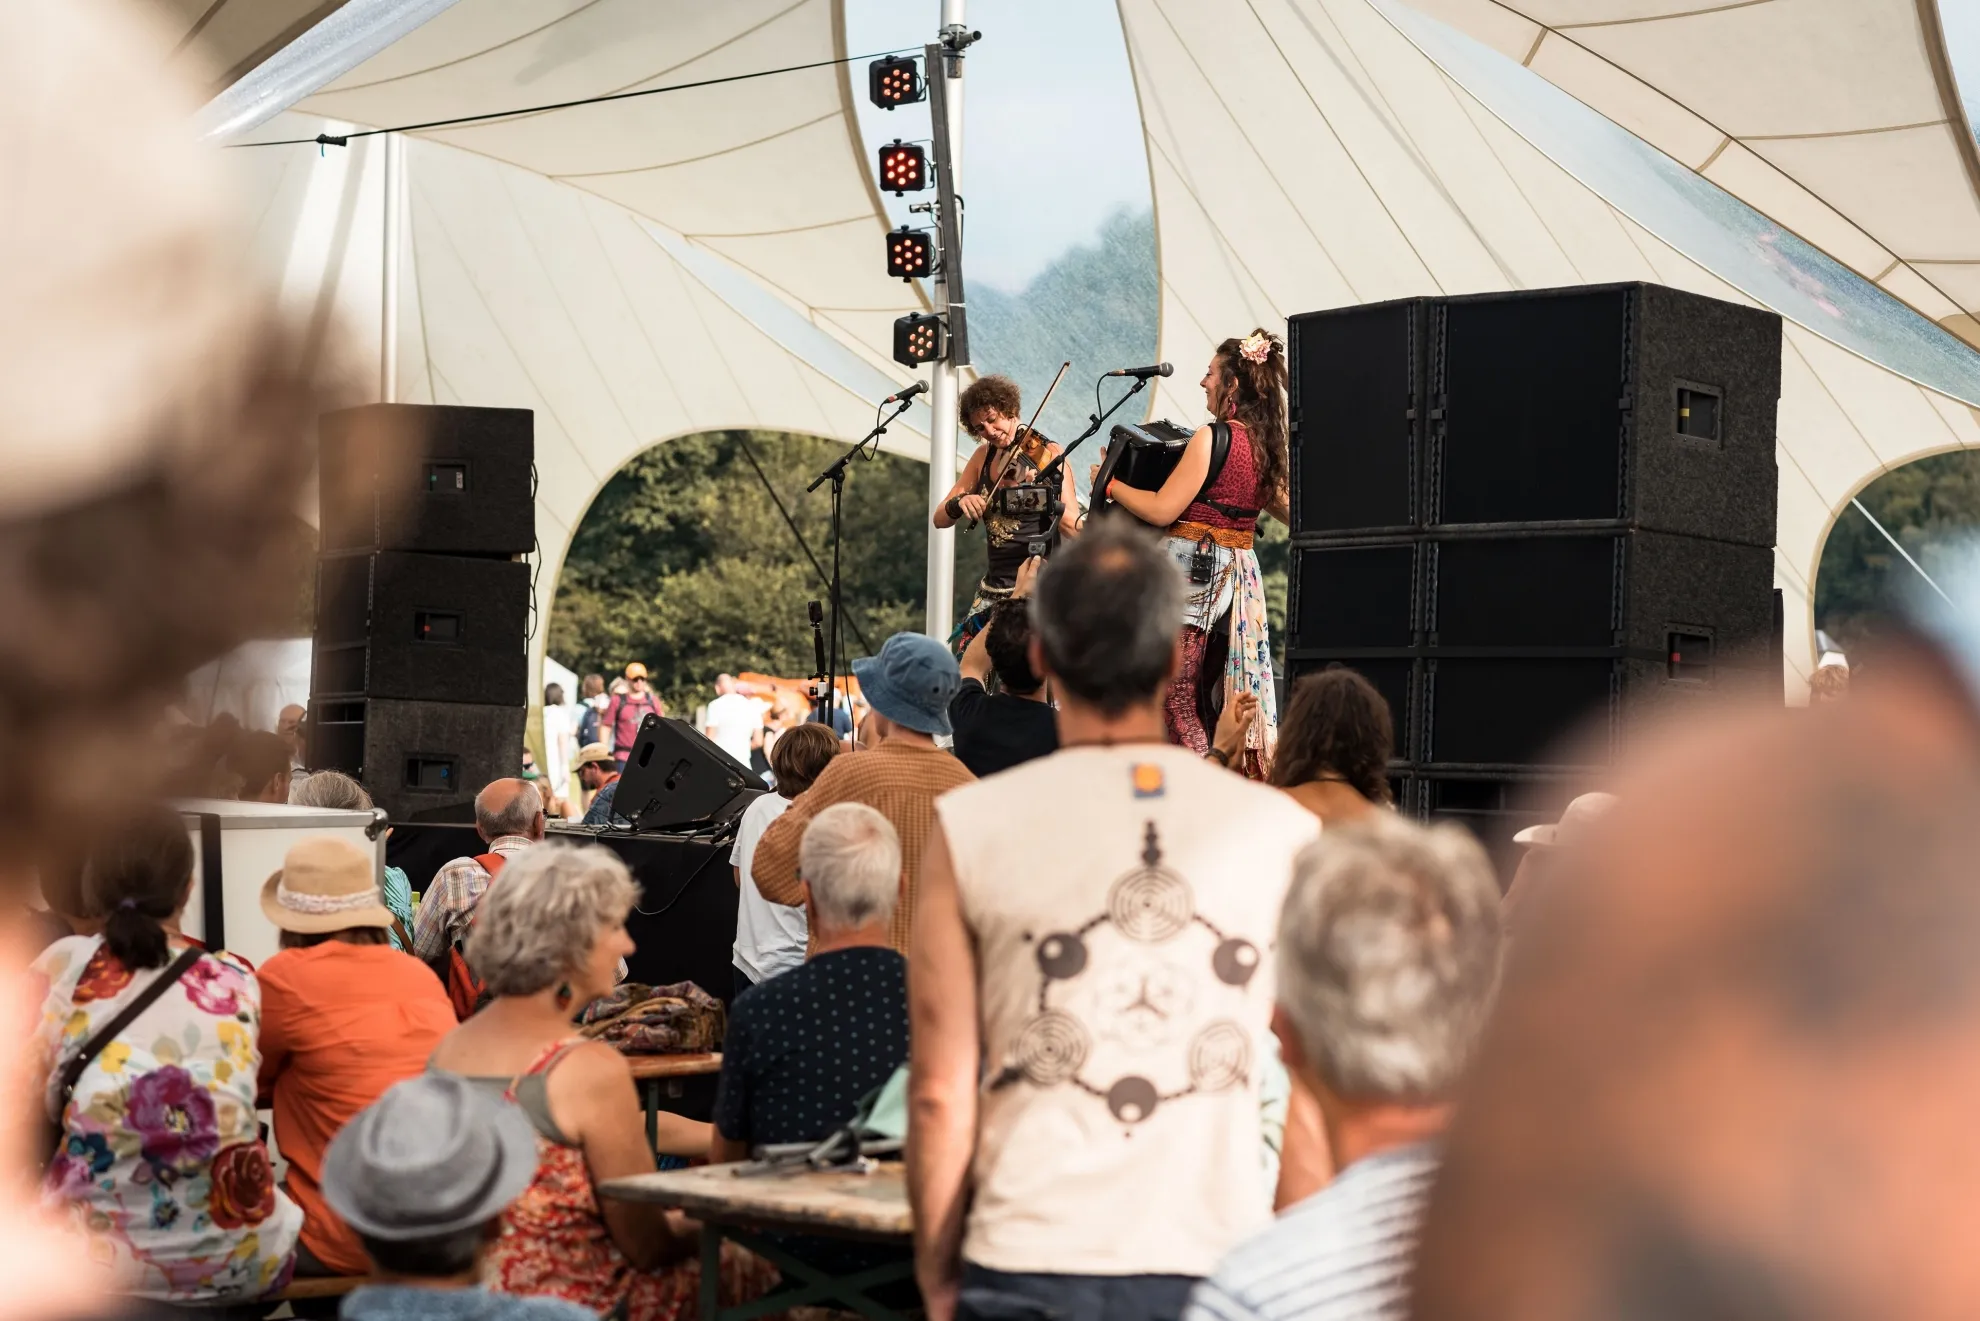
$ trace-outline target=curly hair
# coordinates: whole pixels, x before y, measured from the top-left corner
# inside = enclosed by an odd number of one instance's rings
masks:
[[[1296,681],[1281,727],[1269,783],[1286,789],[1333,774],[1371,802],[1385,804],[1392,800],[1386,769],[1393,749],[1393,723],[1387,702],[1360,673],[1337,664]]]
[[[1251,332],[1268,340],[1269,350],[1263,363],[1251,363],[1240,354],[1241,338],[1227,338],[1216,347],[1214,361],[1223,384],[1224,420],[1242,422],[1251,442],[1260,500],[1267,500],[1286,488],[1289,479],[1286,352],[1282,339],[1260,327]]]
[[[520,853],[502,869],[500,884],[490,886],[478,907],[465,952],[468,963],[495,996],[527,996],[548,988],[582,965],[602,933],[629,915],[640,893],[623,861],[604,847],[542,843]]]
[[[980,377],[963,390],[958,401],[958,415],[966,427],[970,418],[980,409],[989,408],[1005,416],[1016,417],[1021,412],[1022,398],[1019,386],[1008,376],[995,374]]]

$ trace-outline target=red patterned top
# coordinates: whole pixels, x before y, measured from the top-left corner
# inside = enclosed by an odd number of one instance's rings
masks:
[[[1231,440],[1226,461],[1215,483],[1187,507],[1178,521],[1247,532],[1255,529],[1257,514],[1262,507],[1256,465],[1247,430],[1242,422],[1232,420],[1230,424]],[[1230,509],[1247,511],[1237,517],[1206,502],[1213,501]]]
[[[605,1316],[622,1307],[626,1321],[681,1321],[696,1314],[700,1261],[692,1257],[649,1273],[634,1269],[613,1241],[603,1218],[582,1149],[553,1140],[538,1129],[539,1164],[533,1184],[506,1210],[501,1237],[488,1254],[490,1288],[507,1294],[558,1297]],[[726,1241],[722,1246],[722,1302],[727,1306],[759,1296],[776,1283],[779,1275],[764,1262]],[[549,1046],[522,1076],[548,1075],[579,1040]],[[509,1087],[508,1098],[514,1102],[520,1077]]]

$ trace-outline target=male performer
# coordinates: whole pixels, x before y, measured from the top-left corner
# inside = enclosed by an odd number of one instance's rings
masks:
[[[1010,487],[1035,482],[1039,472],[1061,453],[1059,447],[1020,423],[1022,397],[1016,383],[1004,375],[982,376],[961,393],[958,408],[963,428],[980,442],[945,500],[933,510],[932,525],[942,529],[975,519],[982,522],[989,542],[986,570],[967,612],[948,640],[958,657],[987,622],[994,605],[1012,595],[1019,566],[1028,558],[1028,535],[1021,535],[1025,519],[1007,509],[1005,493]],[[1070,468],[1062,465],[1060,498],[1064,507],[1057,526],[1057,534],[1070,539],[1078,534],[1078,505]]]

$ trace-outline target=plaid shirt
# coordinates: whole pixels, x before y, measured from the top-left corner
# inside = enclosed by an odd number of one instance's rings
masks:
[[[473,855],[448,861],[433,877],[418,905],[414,929],[414,953],[431,964],[443,958],[454,941],[460,936],[492,878]],[[497,838],[486,851],[508,858],[536,843],[527,837],[510,835]]]
[[[923,850],[935,822],[934,799],[948,790],[974,781],[976,777],[949,752],[923,745],[885,739],[873,749],[836,756],[813,783],[765,832],[752,859],[751,876],[761,894],[772,902],[793,906],[803,903],[797,870],[799,847],[805,828],[820,810],[842,802],[859,802],[875,808],[895,827],[901,850],[905,883],[890,931],[893,948],[906,953]]]

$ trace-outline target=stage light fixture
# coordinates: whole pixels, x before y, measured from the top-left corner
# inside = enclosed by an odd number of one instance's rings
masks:
[[[913,58],[890,56],[872,61],[869,66],[869,98],[875,106],[890,110],[898,106],[921,102],[927,98],[927,88],[920,75],[919,65]]]
[[[882,146],[878,153],[878,177],[882,191],[894,191],[898,197],[909,191],[924,191],[928,186],[929,179],[926,154],[921,146],[896,139],[892,143]]]
[[[939,359],[943,355],[945,344],[945,330],[940,318],[934,314],[918,313],[901,317],[894,322],[893,355],[895,361],[911,367]]]
[[[936,246],[930,232],[905,226],[888,234],[887,269],[889,277],[907,280],[930,275]]]

